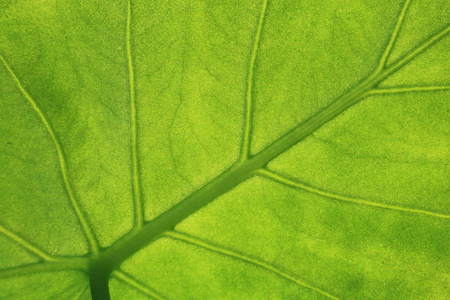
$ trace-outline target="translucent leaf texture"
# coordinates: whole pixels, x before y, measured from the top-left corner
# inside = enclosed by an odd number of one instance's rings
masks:
[[[304,1],[284,0],[236,1],[145,1],[141,0],[79,1],[6,0],[0,3],[0,296],[4,299],[450,299],[449,178],[450,137],[448,0]]]

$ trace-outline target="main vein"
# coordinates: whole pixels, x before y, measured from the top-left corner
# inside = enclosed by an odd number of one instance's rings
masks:
[[[247,78],[247,85],[245,107],[244,126],[243,139],[241,147],[240,162],[247,160],[250,154],[250,150],[252,125],[252,114],[253,98],[254,74],[257,56],[261,37],[262,30],[266,13],[267,8],[268,0],[264,0],[263,2],[259,20],[254,39],[248,71]]]
[[[127,0],[127,14],[126,37],[127,58],[129,75],[129,87],[131,122],[131,149],[132,171],[132,180],[134,204],[134,228],[137,229],[141,228],[144,221],[144,211],[142,199],[141,188],[139,164],[138,143],[138,130],[137,117],[136,96],[135,79],[133,61],[131,46],[131,20],[132,16],[131,5],[131,0]]]
[[[200,239],[180,232],[174,231],[167,231],[164,235],[173,239],[185,242],[186,243],[194,245],[198,247],[224,255],[240,260],[244,262],[252,264],[274,273],[278,275],[303,287],[305,287],[331,299],[339,299],[325,291],[311,285],[283,271],[279,268],[270,264],[255,258],[253,258],[235,251],[223,248],[204,241]]]
[[[69,198],[72,207],[76,215],[93,254],[97,254],[99,251],[98,243],[93,232],[90,227],[88,222],[73,191],[69,178],[64,155],[61,145],[51,125],[44,114],[34,100],[25,89],[20,81],[12,69],[2,55],[0,55],[0,59],[3,63],[15,82],[19,89],[36,112],[47,130],[53,142],[58,156],[60,168],[63,179],[64,186]]]
[[[407,64],[449,33],[450,27],[446,27],[422,43],[407,54],[380,71],[378,70],[361,82],[357,86],[340,96],[328,106],[274,142],[263,150],[245,160],[234,165],[216,178],[153,220],[144,225],[141,230],[132,235],[125,237],[103,252],[99,260],[111,273],[123,261],[137,251],[160,238],[164,232],[170,230],[183,220],[233,188],[255,175],[255,172],[311,134],[319,128],[355,104],[367,97],[368,93],[380,83],[392,74]]]
[[[272,180],[290,187],[301,189],[308,192],[328,198],[340,201],[362,205],[365,205],[380,208],[410,213],[427,215],[429,216],[449,219],[450,215],[423,210],[411,208],[404,207],[382,203],[375,202],[357,198],[345,196],[325,191],[300,182],[291,179],[266,169],[260,169],[258,173]]]

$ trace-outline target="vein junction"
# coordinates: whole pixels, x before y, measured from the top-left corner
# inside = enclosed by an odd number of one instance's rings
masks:
[[[263,27],[267,9],[268,0],[264,0],[257,28],[255,35],[247,76],[247,86],[245,106],[244,119],[244,129],[242,143],[241,147],[240,162],[247,160],[250,154],[251,135],[252,125],[252,116],[253,96],[254,76],[257,56]]]
[[[19,276],[39,272],[57,270],[87,270],[88,264],[88,259],[81,257],[55,256],[51,255],[37,247],[15,233],[0,225],[0,232],[33,255],[39,258],[40,262],[0,270],[0,278],[15,276]]]
[[[90,259],[86,257],[55,256],[49,254],[38,247],[25,240],[24,238],[0,225],[0,232],[10,239],[18,244],[32,254],[38,257],[40,261],[33,263],[2,269],[0,271],[0,279],[11,277],[24,276],[36,273],[73,270],[74,271],[80,271],[87,274],[89,270]],[[117,279],[146,295],[159,300],[166,299],[155,291],[141,283],[129,275],[120,270],[116,270],[112,273],[112,277]]]

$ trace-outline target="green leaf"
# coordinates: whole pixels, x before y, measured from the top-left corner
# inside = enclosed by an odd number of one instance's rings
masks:
[[[7,0],[0,3],[0,210],[0,299],[246,299],[450,299],[449,178],[449,46],[448,1],[401,0],[397,1],[296,1],[292,0],[228,1],[77,1]]]

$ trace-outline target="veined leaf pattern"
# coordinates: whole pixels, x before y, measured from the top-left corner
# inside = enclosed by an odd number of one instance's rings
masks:
[[[0,278],[6,287],[0,297],[7,299],[182,299],[370,299],[448,299],[448,278],[448,161],[448,35],[450,28],[444,16],[449,4],[412,0],[395,3],[381,0],[374,4],[361,1],[325,4],[321,2],[271,1],[217,3],[213,1],[169,3],[125,0],[102,3],[79,3],[7,2],[0,5],[2,34],[0,41],[2,116],[1,163],[6,166],[0,180],[2,194],[1,249],[5,254],[1,262]],[[363,62],[360,73],[342,69],[342,75],[333,64],[349,65]],[[356,32],[352,41],[349,31],[369,28],[373,20],[373,32]],[[383,41],[367,49],[374,37]],[[335,31],[317,22],[328,20]],[[299,95],[293,87],[297,84],[304,89]],[[342,60],[334,60],[341,50]],[[34,29],[43,36],[33,37]],[[297,116],[298,107],[306,109]]]

